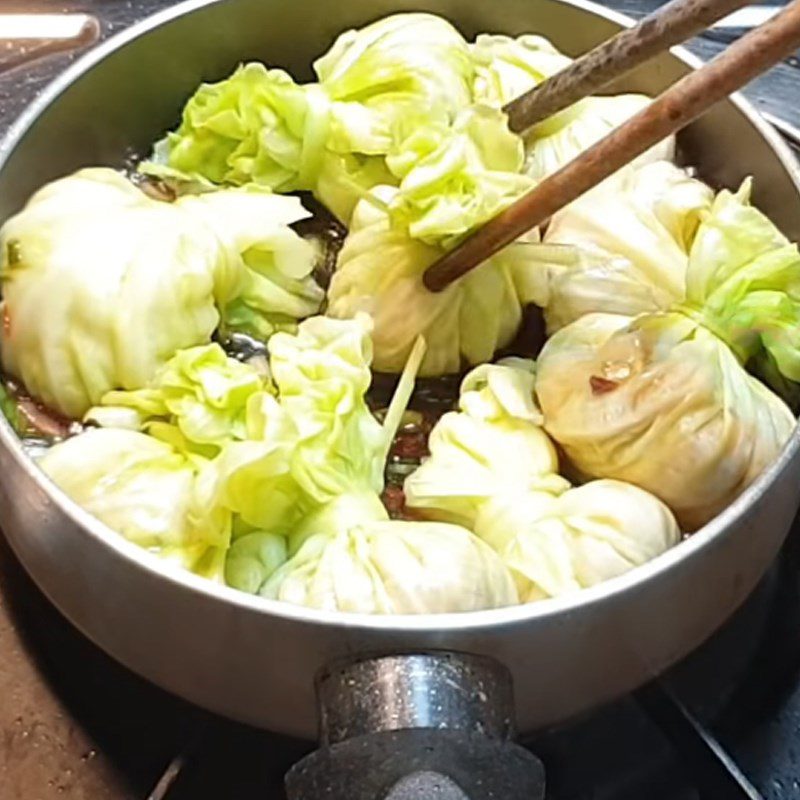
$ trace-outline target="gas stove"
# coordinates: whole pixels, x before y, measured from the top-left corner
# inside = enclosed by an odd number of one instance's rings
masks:
[[[1,800],[179,800],[283,798],[283,774],[316,745],[257,731],[214,716],[166,694],[119,666],[73,629],[35,588],[0,536],[0,778]],[[582,719],[523,741],[542,761],[547,775],[547,800],[727,800],[800,798],[800,567],[800,523],[798,519],[781,556],[747,604],[706,645],[653,684]],[[0,133],[40,90],[90,43],[0,42]],[[2,13],[87,13],[97,19],[90,38],[103,38],[170,4],[170,0],[66,0],[60,3],[3,0]],[[759,108],[800,149],[800,77],[797,60],[792,57],[745,91]],[[690,43],[690,49],[703,58],[714,56],[739,30],[721,27]],[[613,7],[638,18],[659,4],[658,0],[614,0]]]

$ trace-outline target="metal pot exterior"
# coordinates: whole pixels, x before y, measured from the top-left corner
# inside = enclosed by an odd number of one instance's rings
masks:
[[[675,662],[707,638],[750,593],[779,549],[799,503],[800,443],[797,432],[778,463],[715,521],[686,542],[641,569],[570,599],[475,614],[409,618],[375,618],[326,614],[252,598],[188,575],[168,574],[150,557],[94,521],[56,490],[24,454],[9,427],[0,423],[0,522],[14,550],[40,587],[78,628],[123,664],[167,689],[213,711],[274,731],[311,738],[316,728],[312,678],[332,658],[393,652],[448,649],[497,657],[513,671],[519,727],[526,731],[561,721],[630,690]],[[619,27],[621,18],[595,6],[551,0],[502,0],[487,4],[353,0],[331,16],[324,0],[225,0],[184,4],[102,46],[63,76],[27,113],[0,148],[0,220],[14,212],[43,183],[87,164],[121,165],[172,126],[183,101],[201,80],[221,79],[241,60],[258,58],[308,77],[308,64],[342,30],[399,10],[423,8],[447,16],[464,32],[542,33],[567,52],[583,51]],[[732,186],[748,174],[756,176],[756,202],[793,238],[800,238],[800,192],[791,156],[749,107],[737,100],[721,104],[685,134],[681,146],[707,179]],[[625,88],[656,92],[688,69],[688,55],[666,55],[628,79]]]

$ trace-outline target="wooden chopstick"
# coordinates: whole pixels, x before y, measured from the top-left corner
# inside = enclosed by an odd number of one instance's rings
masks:
[[[510,130],[520,133],[546,118],[601,89],[672,46],[682,43],[732,12],[748,4],[750,0],[672,0],[644,18],[634,26],[620,32],[578,58],[563,70],[507,104],[503,109],[508,116]]]
[[[15,40],[64,40],[68,41],[75,40],[82,41],[100,32],[97,20],[89,14],[41,13],[0,13],[0,39]]]
[[[0,13],[0,75],[22,65],[50,55],[70,50],[76,50],[93,44],[99,39],[101,32],[100,24],[96,18],[88,14],[8,14]],[[11,45],[3,50],[3,45]]]
[[[687,75],[654,99],[651,104],[549,177],[483,226],[428,268],[423,277],[425,286],[433,292],[440,291],[529,230],[545,221],[562,208],[668,136],[683,128],[708,109],[793,52],[800,44],[800,0],[794,0],[783,11],[733,44],[706,65]]]

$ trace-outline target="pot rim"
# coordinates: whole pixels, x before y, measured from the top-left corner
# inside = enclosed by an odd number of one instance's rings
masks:
[[[777,459],[735,500],[705,526],[664,553],[618,577],[570,595],[519,605],[472,612],[416,615],[381,615],[319,610],[248,594],[162,562],[157,556],[133,544],[70,499],[36,464],[4,416],[0,413],[0,447],[9,451],[15,465],[73,522],[93,545],[110,548],[134,568],[208,601],[219,601],[238,607],[244,613],[265,614],[310,625],[402,633],[467,631],[472,632],[537,620],[544,621],[575,613],[584,607],[618,602],[627,594],[634,595],[640,587],[677,567],[725,536],[772,487],[781,472],[797,457],[800,450],[800,423],[796,427]],[[179,18],[229,0],[187,0],[148,17],[90,49],[48,85],[12,125],[0,144],[0,172],[37,119],[78,79],[104,61],[110,55],[135,40]],[[728,98],[750,121],[784,167],[800,195],[800,167],[787,144],[774,129],[739,92]],[[550,0],[572,6],[627,28],[635,24],[630,17],[587,0]],[[670,53],[693,70],[704,62],[682,47],[674,47]]]

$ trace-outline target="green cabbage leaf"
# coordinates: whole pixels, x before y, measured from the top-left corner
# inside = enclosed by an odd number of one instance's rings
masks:
[[[210,463],[205,459],[180,453],[167,443],[136,431],[101,428],[87,431],[53,446],[38,462],[46,474],[68,495],[86,510],[122,536],[171,564],[221,582],[231,531],[231,514],[212,503],[214,476]]]
[[[207,188],[217,184],[244,185],[251,182],[277,191],[311,189],[324,154],[324,145],[329,135],[330,112],[328,99],[314,86],[299,86],[284,70],[267,68],[256,62],[240,66],[228,79],[215,83],[202,85],[184,106],[180,126],[155,145],[151,160],[143,166],[144,171],[164,178],[196,183]]]
[[[247,533],[234,540],[226,554],[224,572],[227,585],[250,594],[258,594],[272,575],[287,559],[287,546],[285,536],[256,530]]]
[[[293,474],[307,496],[320,505],[349,492],[378,492],[382,491],[386,432],[367,407],[365,396],[371,382],[370,362],[372,357],[369,320],[362,315],[348,322],[318,316],[302,323],[296,335],[278,334],[270,340],[270,368],[279,393],[281,407],[296,425],[298,439],[293,457]]]
[[[774,363],[773,373],[764,375],[777,390],[783,388],[785,381],[800,382],[800,253],[765,215],[750,203],[751,181],[747,179],[737,192],[721,191],[704,217],[692,244],[687,273],[686,303],[677,307],[704,324],[725,340],[744,363],[751,360]]]
[[[527,34],[515,38],[504,35],[480,34],[470,46],[475,69],[473,92],[475,101],[496,107],[500,107],[508,103],[568,66],[573,60],[561,53],[543,36]]]
[[[545,120],[525,134],[526,155],[524,171],[538,183],[558,170],[643,109],[651,102],[651,98],[640,94],[622,94],[624,95],[588,97]],[[632,166],[661,160],[673,161],[675,153],[675,136],[667,138],[638,157],[617,173],[617,178]],[[608,180],[614,181],[615,175]]]
[[[225,321],[229,309],[246,307],[263,331],[295,327],[297,319],[315,312],[323,297],[310,276],[316,262],[312,247],[286,226],[309,215],[295,198],[281,197],[259,191],[227,190],[168,203],[152,199],[113,169],[86,169],[39,189],[22,211],[7,221],[0,232],[0,286],[3,296],[1,341],[3,369],[20,379],[33,396],[68,417],[78,418],[114,389],[135,390],[147,386],[161,366],[180,350],[207,343],[220,324],[236,328],[235,321]]]
[[[101,407],[89,410],[85,420],[118,428],[123,417],[117,410],[127,409],[134,412],[135,427],[140,430],[153,421],[175,424],[185,438],[194,444],[222,446],[231,439],[247,439],[246,415],[249,399],[272,388],[256,369],[227,356],[218,343],[181,350],[161,368],[148,386],[140,390],[108,392],[101,400]]]
[[[425,125],[411,117],[407,123],[409,131],[387,158],[387,165],[400,181],[398,190],[389,205],[393,225],[407,229],[411,237],[432,245],[452,246],[461,238],[493,217],[534,186],[533,180],[522,174],[523,150],[522,140],[508,130],[506,118],[500,111],[486,106],[475,106],[460,113],[453,122],[432,121]]]

